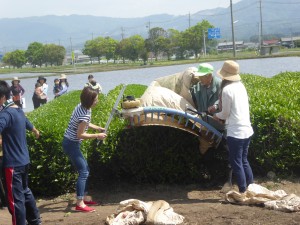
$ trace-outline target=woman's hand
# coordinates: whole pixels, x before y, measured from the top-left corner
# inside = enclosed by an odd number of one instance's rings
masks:
[[[101,133],[105,133],[105,128],[99,127],[96,129]]]
[[[217,105],[213,105],[213,106],[208,107],[208,112],[211,114],[215,113],[217,110]]]
[[[107,136],[107,134],[105,133],[98,133],[97,135],[97,139],[104,140]]]

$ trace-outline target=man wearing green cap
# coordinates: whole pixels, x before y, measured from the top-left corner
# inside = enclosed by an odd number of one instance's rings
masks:
[[[214,70],[213,66],[207,63],[201,63],[198,68],[194,73],[194,79],[200,80],[199,81],[199,82],[191,87],[190,90],[194,103],[196,108],[199,113],[206,112],[210,113],[211,114],[217,111],[218,109],[218,103],[221,83],[220,79],[212,75]]]
[[[221,80],[217,77],[212,75],[214,70],[213,66],[207,63],[200,63],[198,68],[194,68],[193,79],[195,81],[197,81],[197,83],[191,86],[190,91],[195,107],[198,113],[202,115],[203,113],[207,115],[207,113],[211,115],[219,111],[219,96],[221,88]],[[202,119],[220,131],[224,131],[225,128],[223,124],[217,122],[210,116],[206,116]],[[199,137],[199,149],[201,154],[205,154],[210,147],[213,147],[210,143],[202,141]]]

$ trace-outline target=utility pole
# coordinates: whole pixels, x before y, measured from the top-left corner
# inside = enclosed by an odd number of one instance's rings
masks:
[[[206,57],[206,44],[205,40],[206,36],[205,34],[205,30],[203,30],[203,47],[204,45],[203,50],[204,57]]]
[[[125,28],[121,27],[121,38],[123,41],[124,37],[124,29]]]
[[[261,53],[261,49],[263,45],[263,32],[262,17],[262,0],[260,0],[260,51]]]
[[[233,51],[233,57],[236,57],[236,47],[235,43],[234,30],[233,14],[232,4],[232,0],[230,0],[231,17],[232,34]]]
[[[189,14],[189,29],[190,27],[190,22],[191,20],[190,15],[190,11]]]
[[[73,60],[73,53],[72,42],[72,38],[70,37],[71,53],[72,65],[74,63]]]
[[[148,28],[148,33],[150,39],[150,33],[151,27],[150,26],[150,22],[149,20],[148,25],[145,26]]]
[[[70,37],[71,51],[71,56],[72,62],[74,69],[75,70],[76,70],[75,65],[75,56],[73,51],[72,42],[72,38]]]
[[[258,49],[260,52],[261,40],[261,35],[260,26],[260,22],[258,22],[257,26],[258,24],[258,45],[259,43],[258,48],[260,49]]]

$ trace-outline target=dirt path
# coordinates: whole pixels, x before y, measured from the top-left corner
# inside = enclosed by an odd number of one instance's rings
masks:
[[[145,201],[153,201],[161,199],[167,201],[173,208],[175,212],[185,216],[185,224],[193,225],[212,224],[222,225],[227,224],[246,225],[250,224],[275,225],[280,224],[293,225],[300,224],[300,213],[287,213],[271,210],[256,206],[242,206],[229,204],[224,201],[224,194],[220,193],[220,186],[210,190],[199,188],[199,185],[179,186],[165,186],[161,185],[153,186],[144,186],[122,185],[123,186],[106,188],[104,190],[91,192],[95,200],[101,200],[103,204],[95,207],[96,213],[82,213],[74,211],[74,205],[75,201],[74,194],[48,200],[38,199],[38,204],[42,217],[43,225],[89,225],[104,224],[107,216],[114,213],[120,201],[133,198]],[[300,196],[300,180],[294,182],[282,181],[277,183],[271,182],[263,182],[259,184],[271,190],[283,189],[288,193],[293,193]],[[7,210],[0,210],[0,224],[6,225],[11,224],[10,220],[10,216]]]

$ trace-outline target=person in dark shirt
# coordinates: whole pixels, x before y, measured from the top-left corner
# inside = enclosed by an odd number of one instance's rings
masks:
[[[29,121],[26,117],[22,109],[17,106],[10,98],[10,89],[8,84],[4,81],[0,81],[0,104],[1,108],[0,115],[0,132],[2,136],[3,158],[3,165],[5,181],[4,183],[7,199],[8,209],[12,216],[12,225],[25,225],[27,219],[27,223],[31,225],[36,225],[41,224],[41,221],[39,211],[36,205],[35,199],[31,191],[28,186],[28,173],[30,161],[26,137],[26,130],[32,131],[37,139],[39,136],[39,132]]]
[[[54,81],[53,93],[56,99],[58,96],[55,95],[58,94],[61,90],[61,88],[59,84],[60,82],[58,78],[55,78]]]
[[[21,109],[22,107],[22,96],[24,95],[25,91],[23,87],[21,86],[20,81],[18,78],[19,77],[14,77],[12,81],[12,84],[10,88],[11,92],[12,98],[15,104],[19,106]]]

